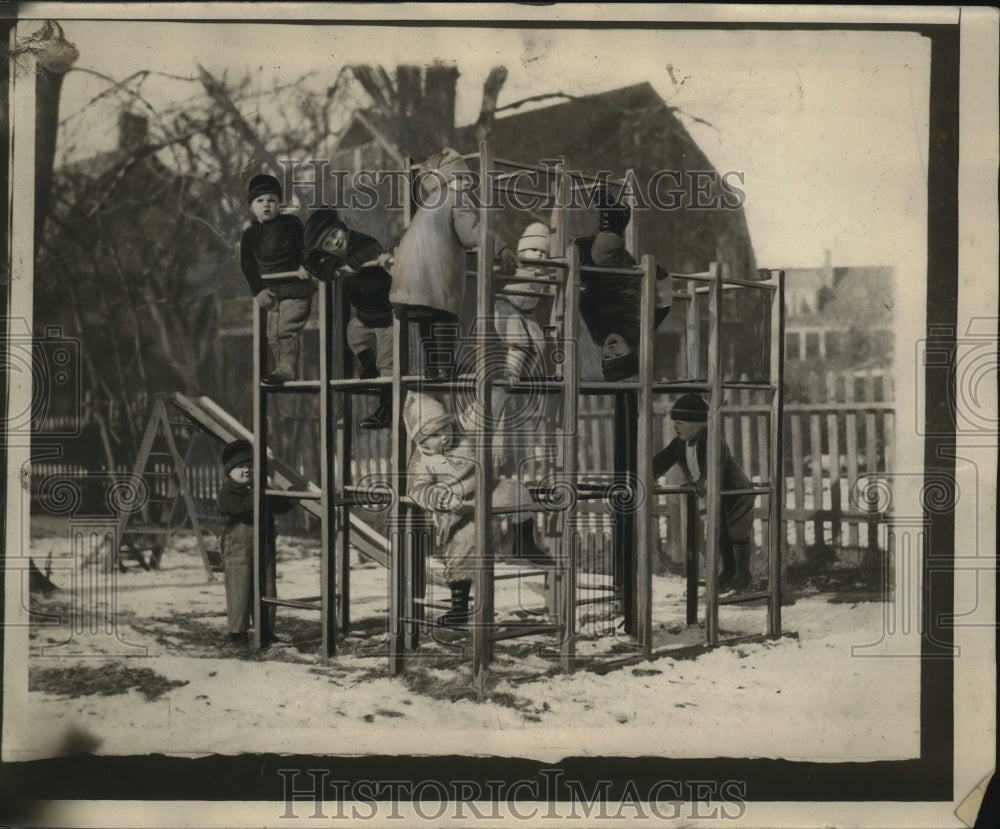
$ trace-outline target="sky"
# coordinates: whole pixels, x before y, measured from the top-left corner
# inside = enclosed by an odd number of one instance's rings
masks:
[[[259,72],[265,87],[274,79],[292,80],[313,71],[317,90],[330,86],[342,65],[369,61],[388,67],[441,60],[459,67],[457,120],[460,125],[476,120],[485,76],[498,63],[509,69],[498,105],[545,93],[589,94],[648,80],[667,103],[680,108],[685,125],[719,172],[738,171],[745,175],[746,216],[760,267],[807,267],[820,265],[828,249],[835,265],[890,265],[921,280],[925,276],[927,143],[930,47],[913,33],[838,31],[745,31],[596,29],[407,27],[344,24],[296,25],[62,20],[66,35],[81,51],[76,67],[120,80],[144,68],[166,74],[147,81],[143,91],[155,107],[170,106],[201,90],[193,81],[200,63],[215,75]],[[115,116],[109,101],[87,104],[108,87],[105,80],[75,69],[65,79],[61,116],[78,137],[74,151],[80,158],[115,145]]]

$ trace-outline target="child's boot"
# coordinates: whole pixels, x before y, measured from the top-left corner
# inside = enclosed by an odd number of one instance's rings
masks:
[[[383,386],[379,394],[379,403],[373,414],[361,420],[359,424],[362,429],[371,430],[388,428],[391,424],[392,408],[392,392],[391,387]]]
[[[742,592],[750,589],[752,582],[752,577],[750,567],[751,549],[751,545],[747,543],[734,545],[735,570],[732,582],[732,586],[737,592]]]
[[[356,355],[360,365],[360,379],[373,379],[379,377],[379,373],[374,352],[370,349],[364,349]]]
[[[534,522],[530,517],[512,526],[513,540],[513,556],[515,560],[526,561],[537,566],[546,567],[556,567],[558,562],[545,550],[538,546],[535,540],[534,529]]]
[[[471,588],[471,581],[460,581],[458,582],[449,582],[449,587],[451,591],[451,609],[437,619],[438,624],[447,627],[456,627],[466,625],[470,618],[469,605],[469,599]]]

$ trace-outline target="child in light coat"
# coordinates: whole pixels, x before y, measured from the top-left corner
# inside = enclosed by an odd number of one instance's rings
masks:
[[[462,626],[469,620],[469,601],[476,554],[474,517],[476,462],[474,442],[461,429],[456,419],[436,398],[424,393],[410,392],[403,407],[403,420],[410,438],[416,445],[408,463],[408,493],[419,506],[432,514],[436,530],[435,546],[445,565],[444,577],[451,591],[451,609],[437,620],[443,626]],[[556,562],[535,541],[532,514],[527,511],[493,517],[494,549],[503,548],[506,541],[501,528],[502,518],[509,517],[514,559],[545,567],[554,566]],[[493,507],[527,508],[535,503],[528,490],[516,481],[502,479],[493,492]]]
[[[429,379],[448,379],[453,375],[466,278],[466,251],[476,248],[480,242],[479,213],[473,205],[471,171],[459,153],[449,148],[427,159],[421,167],[418,207],[398,247],[392,272],[393,279],[390,302],[418,324],[423,349],[425,376]],[[518,264],[516,255],[494,233],[490,252],[501,256],[503,272],[512,273]]]

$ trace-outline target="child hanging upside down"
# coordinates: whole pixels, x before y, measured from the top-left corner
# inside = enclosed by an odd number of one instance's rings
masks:
[[[451,591],[451,609],[437,620],[439,624],[447,626],[465,625],[469,618],[469,598],[474,572],[476,545],[474,520],[476,459],[473,441],[461,431],[455,417],[435,398],[425,393],[409,392],[403,408],[403,419],[410,438],[416,445],[408,463],[409,494],[418,505],[432,514],[435,525],[435,546],[445,565],[444,575]],[[535,542],[532,513],[518,513],[493,518],[494,549],[504,549],[508,539],[513,545],[513,559],[545,567],[554,566],[556,561]],[[535,503],[527,489],[515,481],[506,479],[499,482],[493,494],[493,506],[524,508]],[[509,539],[503,537],[501,526],[504,517],[510,520]]]
[[[602,371],[605,381],[620,381],[637,374],[639,366],[637,350],[640,340],[640,317],[641,311],[640,282],[637,278],[623,275],[584,272],[581,276],[580,310],[583,321],[595,342],[602,347]],[[602,188],[598,193],[599,229],[597,235],[578,239],[574,241],[580,252],[582,265],[602,267],[633,267],[637,262],[626,249],[623,235],[631,217],[631,209],[626,203],[618,203]],[[655,331],[669,314],[670,305],[655,307],[653,327]],[[657,279],[665,278],[666,272],[657,266]]]

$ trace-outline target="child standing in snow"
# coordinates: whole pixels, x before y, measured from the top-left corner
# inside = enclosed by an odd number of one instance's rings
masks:
[[[685,394],[676,401],[670,412],[677,437],[653,457],[653,477],[663,476],[674,464],[679,464],[687,484],[696,488],[700,503],[704,505],[707,474],[707,429],[708,407],[702,398],[693,394]],[[721,499],[721,514],[719,546],[722,569],[718,581],[718,589],[743,591],[751,586],[751,537],[755,496],[751,494],[722,494]],[[722,448],[720,488],[724,491],[750,488],[751,484],[745,473],[733,457],[727,444],[723,440]]]
[[[261,381],[270,385],[278,385],[296,378],[301,332],[309,317],[314,286],[304,266],[303,224],[295,215],[280,213],[279,205],[282,200],[282,188],[277,179],[269,175],[257,175],[252,178],[248,187],[248,199],[252,222],[242,235],[240,242],[240,265],[249,287],[260,307],[267,310],[267,337],[274,369]],[[267,280],[266,275],[295,272],[293,276]]]
[[[253,586],[255,578],[253,556],[254,526],[253,459],[252,445],[247,440],[238,440],[226,445],[222,454],[223,467],[227,477],[217,494],[217,507],[225,522],[220,542],[226,593],[228,643],[237,645],[245,644],[252,614]],[[276,533],[273,517],[269,517],[265,550],[267,572],[263,588],[265,595],[276,596]],[[271,513],[288,512],[294,504],[285,498],[274,498],[271,503]],[[276,616],[273,604],[269,609],[269,627],[273,634]]]

